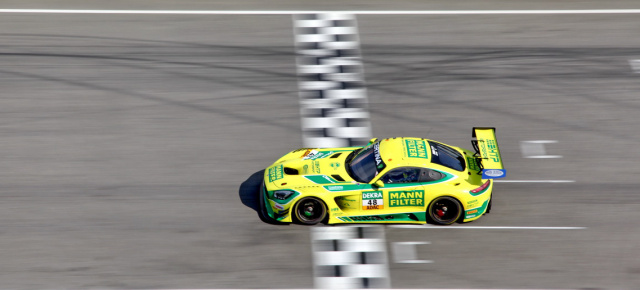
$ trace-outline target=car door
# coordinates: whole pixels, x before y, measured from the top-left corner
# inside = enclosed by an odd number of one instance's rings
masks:
[[[422,169],[418,167],[399,167],[389,171],[378,179],[385,185],[376,189],[362,192],[362,210],[367,213],[375,214],[386,213],[395,213],[412,212],[424,209],[425,193],[423,186],[420,181],[420,177],[422,173]]]
[[[427,203],[431,200],[428,186],[446,177],[444,173],[427,168],[415,167],[405,166],[407,167],[399,167],[391,170],[379,178],[385,186],[378,188],[378,200],[372,201],[375,196],[370,195],[370,200],[365,199],[363,194],[363,208],[367,206],[379,206],[375,209],[385,209],[385,212],[392,213],[398,213],[421,212],[425,210]]]

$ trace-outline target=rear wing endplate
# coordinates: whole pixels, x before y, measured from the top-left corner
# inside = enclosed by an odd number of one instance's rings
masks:
[[[495,133],[495,128],[491,127],[473,127],[472,137],[476,137],[476,140],[472,140],[471,142],[476,152],[475,157],[481,162],[478,162],[482,171],[482,179],[493,179],[506,177],[506,171],[504,168]]]

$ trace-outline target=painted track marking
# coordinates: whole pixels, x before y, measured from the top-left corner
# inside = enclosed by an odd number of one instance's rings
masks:
[[[580,230],[587,229],[587,227],[555,227],[533,226],[444,226],[422,225],[388,225],[388,227],[393,228],[418,229],[481,229],[485,230],[489,229],[498,230]]]
[[[545,144],[554,144],[559,142],[556,140],[531,140],[529,141],[520,141],[520,145],[523,158],[563,158],[559,155],[547,155],[546,153]]]
[[[304,147],[316,148],[349,147],[366,145],[371,138],[371,129],[368,110],[368,101],[365,86],[356,19],[354,15],[342,13],[329,13],[325,14],[302,14],[294,16],[294,25],[297,55],[298,78]]]
[[[311,229],[312,247],[313,254],[314,282],[316,288],[330,289],[359,288],[389,288],[390,286],[384,227],[376,225],[368,225],[364,226],[334,227],[317,227]]]
[[[409,263],[413,264],[418,263],[434,263],[430,260],[421,260],[417,259],[416,245],[432,244],[429,242],[393,242],[392,245],[392,250],[395,263]]]
[[[92,10],[70,9],[0,9],[0,13],[29,13],[52,14],[171,14],[176,15],[180,14],[185,15],[281,15],[304,14],[339,13],[345,13],[359,15],[510,15],[533,14],[636,14],[640,14],[640,9],[585,9],[563,10],[449,10],[395,11],[365,11],[361,10],[347,11],[315,11],[293,10],[267,10],[263,11],[257,10]]]
[[[629,64],[634,73],[640,73],[640,59],[636,60],[629,60]]]

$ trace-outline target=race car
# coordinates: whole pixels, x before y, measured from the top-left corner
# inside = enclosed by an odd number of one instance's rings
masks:
[[[279,159],[265,170],[264,181],[260,194],[261,214],[265,217],[276,222],[312,225],[320,223],[330,224],[351,223],[430,223],[444,225],[475,220],[491,210],[493,180],[506,176],[495,133],[495,128],[483,127],[474,127],[472,135],[476,139],[471,141],[474,151],[448,145],[432,140],[422,138],[400,137],[379,140],[374,138],[364,147],[324,148],[303,148],[292,151]]]

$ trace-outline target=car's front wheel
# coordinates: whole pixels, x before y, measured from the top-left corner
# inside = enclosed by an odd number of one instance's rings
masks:
[[[313,197],[305,197],[298,201],[295,206],[294,209],[295,216],[297,221],[303,224],[308,225],[313,225],[323,221],[327,215],[326,207],[322,201],[317,198]]]
[[[448,225],[452,224],[457,221],[461,217],[462,213],[462,206],[456,199],[452,197],[445,196],[443,197],[439,197],[432,201],[427,210],[428,217],[430,222],[437,224],[444,225]]]

